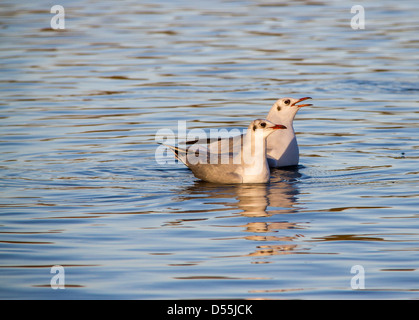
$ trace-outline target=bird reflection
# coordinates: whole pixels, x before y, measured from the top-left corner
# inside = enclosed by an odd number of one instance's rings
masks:
[[[296,170],[274,169],[271,173],[271,182],[266,184],[247,184],[227,185],[215,184],[202,181],[196,181],[194,185],[188,187],[181,191],[181,200],[188,200],[199,195],[206,198],[217,199],[226,199],[226,202],[217,202],[217,204],[221,204],[230,209],[239,209],[241,215],[251,217],[259,217],[270,216],[274,214],[286,214],[298,212],[299,208],[296,207],[297,202],[298,190],[294,181],[302,175]]]
[[[296,239],[304,236],[298,233],[293,234],[283,231],[286,236],[281,235],[281,230],[300,230],[305,228],[298,223],[281,220],[277,221],[274,217],[284,214],[298,213],[300,209],[298,205],[298,180],[302,175],[298,172],[298,168],[292,169],[275,169],[271,171],[271,182],[266,184],[249,184],[227,185],[215,184],[202,181],[198,181],[181,191],[176,200],[193,200],[198,198],[209,199],[201,202],[210,206],[208,212],[238,210],[238,214],[250,218],[259,218],[255,221],[251,219],[245,225],[241,219],[241,224],[232,226],[243,228],[243,232],[247,233],[242,239],[259,242],[265,242],[266,245],[257,245],[254,251],[240,256],[258,257],[293,253],[300,246],[290,243]],[[268,263],[257,259],[251,263]],[[214,210],[214,204],[223,206]],[[201,206],[199,212],[206,211]]]

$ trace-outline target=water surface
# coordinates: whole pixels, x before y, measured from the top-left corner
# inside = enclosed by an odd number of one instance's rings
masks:
[[[418,5],[413,1],[364,1],[366,29],[351,29],[351,5],[340,1],[296,1],[280,5],[270,1],[217,1],[213,2],[167,1],[73,1],[65,6],[65,30],[51,30],[50,2],[24,3],[4,0],[0,5],[0,96],[0,298],[5,299],[192,299],[198,298],[297,299],[411,299],[419,298],[418,131],[419,81]],[[276,99],[287,96],[298,98],[311,95],[314,106],[300,110],[294,123],[300,147],[300,167],[272,170],[269,184],[230,186],[200,182],[181,164],[159,165],[155,159],[157,130],[164,128],[176,132],[179,121],[186,121],[188,128],[245,128],[252,119],[264,117]],[[54,264],[65,267],[65,290],[52,290],[50,283]],[[360,264],[365,270],[365,289],[353,289],[351,267]]]

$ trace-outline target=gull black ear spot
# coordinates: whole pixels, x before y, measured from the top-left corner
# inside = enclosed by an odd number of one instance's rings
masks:
[[[280,111],[281,110],[281,106],[277,106],[277,110]]]
[[[252,128],[254,132],[256,129],[256,125],[253,125],[253,128]]]

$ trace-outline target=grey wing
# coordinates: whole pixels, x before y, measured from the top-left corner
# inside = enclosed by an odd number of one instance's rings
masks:
[[[199,179],[210,182],[219,183],[242,183],[242,176],[235,172],[237,165],[225,164],[198,164],[189,166],[195,176]]]
[[[190,140],[180,143],[187,146],[187,150],[192,145],[206,145],[211,152],[224,153],[228,152],[230,153],[235,151],[242,146],[244,134],[243,134],[232,137],[224,138],[221,137],[217,138],[213,138],[201,139]]]
[[[239,165],[231,164],[233,158],[229,157],[229,164],[210,164],[210,155],[207,153],[201,153],[197,159],[196,157],[197,163],[191,163],[186,156],[188,152],[187,150],[173,146],[165,145],[171,149],[175,154],[176,158],[183,162],[193,173],[197,178],[205,181],[217,183],[242,183],[242,176],[235,172]]]
[[[232,137],[221,139],[208,145],[208,149],[212,152],[225,153],[235,153],[240,152],[241,149],[243,144],[243,139],[244,135],[242,134],[243,135],[239,135]]]

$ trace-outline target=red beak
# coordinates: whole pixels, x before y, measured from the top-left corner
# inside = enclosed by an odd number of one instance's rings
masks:
[[[283,125],[279,125],[277,124],[271,128],[276,129],[287,129],[287,127]]]
[[[297,101],[290,106],[303,107],[308,106],[312,106],[312,104],[308,104],[296,105],[298,103],[305,100],[310,99],[312,98],[310,97],[306,97],[302,98]]]

